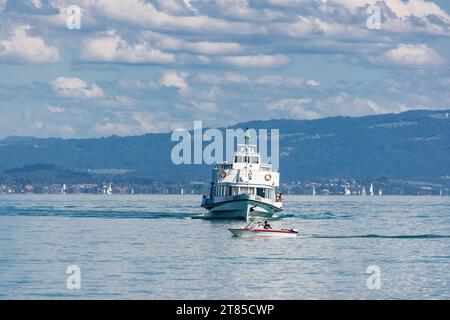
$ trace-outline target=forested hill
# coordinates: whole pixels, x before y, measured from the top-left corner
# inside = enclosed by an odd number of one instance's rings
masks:
[[[340,177],[367,179],[383,177],[398,179],[435,178],[450,175],[450,122],[449,111],[410,111],[405,113],[378,115],[354,118],[346,117],[337,117],[314,120],[280,120],[258,121],[239,124],[232,128],[276,128],[280,130],[280,170],[284,181],[303,179],[314,179]],[[116,136],[91,139],[74,139],[19,137],[10,137],[0,141],[0,164],[1,178],[16,173],[22,167],[28,168],[37,164],[51,165],[65,171],[65,174],[75,179],[78,172],[82,180],[93,173],[100,174],[120,175],[125,179],[143,179],[147,181],[166,182],[207,181],[210,173],[209,165],[174,165],[171,160],[171,150],[176,143],[170,140],[170,133],[137,136],[121,137]]]

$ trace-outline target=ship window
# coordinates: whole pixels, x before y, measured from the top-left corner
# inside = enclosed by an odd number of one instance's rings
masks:
[[[257,196],[261,197],[266,198],[266,189],[264,188],[257,188]]]

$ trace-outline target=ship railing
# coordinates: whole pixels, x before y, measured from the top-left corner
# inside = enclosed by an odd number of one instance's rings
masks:
[[[216,163],[215,168],[221,170],[225,170],[232,169],[233,165],[228,163],[220,163],[222,164],[217,164]]]
[[[255,147],[256,149],[257,145],[255,144],[237,144],[238,147],[247,147],[245,146],[251,147]]]

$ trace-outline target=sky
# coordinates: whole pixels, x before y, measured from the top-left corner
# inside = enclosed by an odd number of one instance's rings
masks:
[[[420,109],[450,109],[450,0],[398,0],[140,0],[0,0],[0,138],[14,135],[23,136],[78,138],[118,135],[137,135],[152,132],[166,132],[181,128],[192,129],[194,120],[202,120],[205,127],[221,127],[252,120],[285,119],[315,119],[339,115],[360,116]],[[79,21],[72,10],[74,5],[80,9]],[[377,11],[380,15],[380,25],[375,24]]]

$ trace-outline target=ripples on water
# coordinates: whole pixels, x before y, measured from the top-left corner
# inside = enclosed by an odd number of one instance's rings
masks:
[[[299,229],[301,235],[296,239],[250,239],[233,238],[227,229],[243,225],[241,221],[219,221],[202,219],[204,212],[199,206],[201,196],[171,196],[9,195],[0,197],[0,298],[77,298],[222,299],[317,299],[332,298],[347,299],[450,298],[450,276],[448,272],[450,259],[450,197],[348,197],[302,196],[285,198],[285,211],[271,222],[274,227]],[[82,271],[82,289],[76,292],[66,289],[66,267],[72,264],[78,264]],[[367,278],[366,269],[370,264],[381,267],[382,285],[381,290],[369,290],[366,285]]]

